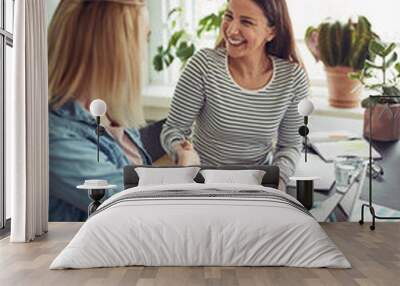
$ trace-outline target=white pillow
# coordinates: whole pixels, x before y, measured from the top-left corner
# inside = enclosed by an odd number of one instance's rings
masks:
[[[264,176],[266,172],[262,170],[230,170],[208,169],[199,171],[205,179],[205,183],[231,183],[240,184],[257,185],[261,185]]]
[[[139,178],[138,186],[158,185],[173,184],[195,183],[193,179],[195,178],[197,174],[200,169],[199,167],[191,167],[169,168],[154,168],[138,167],[134,169],[137,173]]]

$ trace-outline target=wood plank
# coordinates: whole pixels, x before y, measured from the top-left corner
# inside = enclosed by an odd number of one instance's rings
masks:
[[[0,285],[99,285],[173,286],[188,285],[202,286],[213,285],[263,286],[268,285],[370,285],[383,286],[399,285],[400,261],[400,224],[394,222],[390,223],[378,222],[376,231],[370,231],[367,225],[360,226],[356,223],[351,223],[321,224],[330,237],[345,254],[352,264],[353,269],[315,269],[280,267],[146,267],[142,266],[77,270],[64,270],[50,271],[48,267],[57,254],[63,249],[80,227],[82,223],[50,223],[49,233],[29,244],[10,244],[7,238],[0,241]]]

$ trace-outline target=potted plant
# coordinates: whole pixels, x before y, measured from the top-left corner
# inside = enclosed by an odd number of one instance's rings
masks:
[[[171,10],[168,15],[168,22],[170,30],[172,33],[166,46],[161,45],[157,48],[157,52],[153,59],[153,66],[156,71],[161,71],[170,66],[177,57],[181,62],[183,67],[187,61],[196,51],[196,44],[195,46],[196,38],[200,40],[202,36],[207,33],[213,33],[217,34],[221,25],[223,16],[227,7],[224,4],[218,12],[209,14],[200,19],[195,30],[195,35],[191,34],[185,27],[179,29],[177,23],[183,12],[183,8],[178,7]]]
[[[327,79],[329,95],[329,101],[331,106],[343,108],[352,108],[358,106],[362,90],[360,82],[348,77],[349,73],[362,69],[364,65],[365,60],[370,58],[368,47],[371,40],[378,37],[372,32],[370,23],[365,16],[359,16],[357,22],[354,22],[350,19],[344,24],[338,21],[333,22],[329,21],[323,22],[316,28],[311,26],[307,29],[305,37],[306,45],[318,63],[321,59],[324,65]]]
[[[354,79],[359,80],[365,88],[373,92],[379,96],[365,98],[362,102],[362,106],[366,109],[364,113],[364,136],[373,140],[382,141],[391,141],[400,139],[400,61],[398,61],[398,56],[395,43],[386,44],[376,39],[369,44],[369,49],[371,60],[367,60],[364,65],[363,69],[350,75]],[[372,126],[371,130],[372,134],[370,134],[370,113],[372,117]]]

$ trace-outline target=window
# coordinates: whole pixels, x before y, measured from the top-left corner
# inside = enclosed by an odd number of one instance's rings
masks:
[[[364,15],[371,21],[373,30],[385,41],[389,41],[400,42],[400,29],[397,29],[397,14],[400,9],[400,1],[396,0],[385,0],[384,3],[374,0],[301,0],[286,0],[288,5],[299,49],[302,57],[305,64],[313,86],[325,86],[325,77],[322,63],[316,63],[310,52],[308,51],[304,42],[304,35],[307,27],[311,25],[316,26],[323,20],[329,17],[333,19],[347,20],[351,16]],[[212,11],[217,11],[227,0],[188,1],[170,0],[161,1],[161,10],[159,0],[150,0],[150,8],[152,31],[157,31],[158,34],[152,36],[150,50],[150,60],[155,53],[156,47],[161,44],[166,43],[169,33],[166,19],[169,11],[173,8],[180,6],[184,8],[185,14],[182,22],[188,23],[189,29],[193,29],[198,20],[203,16],[208,14]],[[173,66],[164,72],[158,73],[151,69],[150,76],[150,84],[163,84],[176,82],[179,75],[180,64],[176,62]],[[214,42],[212,37],[203,39],[198,47],[212,47]]]
[[[12,50],[13,44],[14,0],[0,0],[0,68],[0,116],[1,120],[0,125],[0,228],[4,228],[6,221],[10,216],[9,202],[10,195],[6,193],[5,186],[5,149],[4,151],[5,143],[5,126],[6,128],[5,120],[5,105],[7,98],[11,92],[11,79],[13,64]]]
[[[149,62],[151,66],[150,71],[149,83],[156,85],[164,85],[168,83],[175,83],[179,75],[181,66],[179,61],[175,60],[173,64],[167,69],[161,72],[156,72],[153,68],[152,63],[152,59],[156,52],[157,47],[162,44],[165,46],[171,34],[167,20],[169,11],[177,7],[183,7],[183,12],[178,25],[187,29],[191,32],[195,31],[195,28],[198,20],[213,11],[217,12],[222,5],[227,2],[224,0],[206,0],[198,1],[194,0],[190,1],[186,0],[165,0],[161,1],[157,0],[148,0],[151,20],[151,27],[152,33],[150,41]],[[212,34],[203,36],[201,40],[193,39],[196,43],[196,48],[209,47],[213,47],[216,36]]]

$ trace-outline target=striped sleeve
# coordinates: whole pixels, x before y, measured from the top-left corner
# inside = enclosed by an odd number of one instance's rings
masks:
[[[285,113],[283,118],[279,126],[278,137],[273,163],[280,168],[280,175],[285,184],[287,185],[289,181],[289,177],[293,175],[300,156],[301,146],[301,137],[298,133],[298,129],[303,123],[303,117],[298,112],[297,107],[299,102],[309,94],[309,83],[307,75],[304,69],[298,65],[295,64],[293,74],[293,99]]]
[[[183,140],[191,136],[193,123],[204,103],[205,97],[205,88],[207,69],[207,50],[203,49],[196,53],[188,62],[177,84],[172,101],[170,110],[166,122],[163,126],[160,137],[162,146],[170,156],[174,156],[173,143]]]

